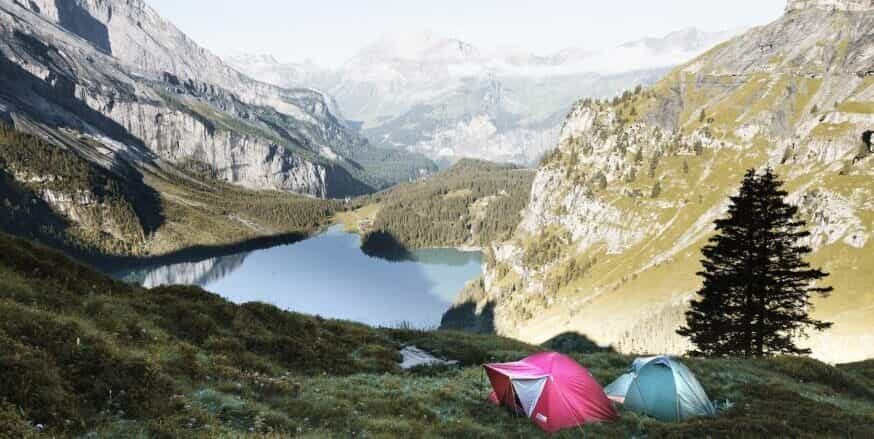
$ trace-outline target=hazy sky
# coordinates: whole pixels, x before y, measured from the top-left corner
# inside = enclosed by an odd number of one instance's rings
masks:
[[[607,47],[648,36],[660,36],[672,31],[691,26],[713,31],[765,24],[779,17],[783,10],[786,0],[427,0],[149,0],[154,7],[202,45],[219,54],[238,50],[250,53],[269,53],[282,60],[295,61],[309,59],[326,66],[339,65],[366,44],[384,35],[430,30],[438,34],[459,38],[483,48],[513,47],[539,54],[551,53],[570,46],[594,49]]]

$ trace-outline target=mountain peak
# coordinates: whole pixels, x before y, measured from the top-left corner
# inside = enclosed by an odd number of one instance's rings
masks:
[[[787,12],[810,9],[836,10],[845,11],[863,11],[874,10],[874,0],[789,0],[787,6]]]
[[[478,49],[465,41],[440,35],[430,31],[401,34],[391,34],[385,35],[375,42],[367,46],[359,53],[358,57],[373,58],[387,60],[401,60],[418,61],[430,59],[436,59],[450,61],[464,61],[476,58],[480,56]]]
[[[679,63],[686,59],[736,35],[746,30],[740,28],[714,32],[707,32],[695,27],[688,27],[683,29],[671,32],[659,37],[649,37],[623,44],[618,48],[629,50],[645,50],[661,57],[671,53],[679,55],[673,63]]]
[[[284,64],[271,54],[261,53],[249,53],[238,50],[231,50],[221,58],[232,65],[239,64],[262,66],[279,66]]]

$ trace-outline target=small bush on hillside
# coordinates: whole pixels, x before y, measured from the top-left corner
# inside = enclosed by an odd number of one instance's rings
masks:
[[[828,386],[839,392],[848,393],[874,400],[874,392],[856,377],[849,374],[839,369],[810,358],[782,356],[766,360],[769,368],[794,378],[803,383],[816,383]]]
[[[32,436],[36,429],[22,418],[17,407],[4,400],[0,400],[0,437],[17,438],[27,438]]]

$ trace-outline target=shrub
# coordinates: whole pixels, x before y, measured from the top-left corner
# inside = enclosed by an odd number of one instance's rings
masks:
[[[34,436],[34,428],[25,421],[21,416],[17,407],[9,403],[5,400],[0,400],[0,437],[19,438],[26,438]]]
[[[847,393],[874,400],[874,392],[856,377],[842,370],[810,358],[802,357],[781,356],[766,360],[766,367],[798,380],[803,383],[817,383],[830,387],[838,392]]]
[[[64,420],[78,418],[78,410],[75,398],[65,384],[61,371],[54,365],[52,360],[46,353],[18,342],[0,332],[0,371],[0,399],[5,402],[0,407],[0,419],[11,406],[7,401],[11,401],[26,410],[34,422],[49,425],[62,425]],[[6,417],[13,415],[6,413]]]

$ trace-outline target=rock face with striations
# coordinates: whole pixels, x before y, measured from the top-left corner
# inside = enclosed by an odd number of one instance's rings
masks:
[[[870,0],[789,0],[786,10],[789,12],[813,8],[841,11],[859,11],[874,10],[874,1]]]
[[[776,22],[752,30],[679,67],[653,87],[611,103],[588,100],[578,102],[563,126],[558,151],[540,166],[521,225],[511,240],[495,245],[486,257],[485,294],[476,298],[478,305],[494,304],[495,326],[500,333],[539,343],[564,332],[578,332],[627,352],[684,352],[688,343],[675,334],[690,299],[700,287],[700,250],[713,232],[713,221],[722,216],[746,169],[772,166],[786,182],[785,190],[810,228],[811,263],[832,274],[826,281],[836,289],[830,297],[816,299],[815,316],[836,323],[832,329],[805,341],[819,358],[840,363],[874,356],[874,297],[870,287],[874,279],[874,162],[869,143],[874,124],[874,13],[868,1],[790,2],[790,12]]]
[[[306,89],[285,89],[255,81],[241,74],[193,42],[141,0],[31,0],[26,5],[14,0],[0,0],[0,83],[5,91],[0,95],[0,117],[22,129],[57,139],[110,168],[115,161],[144,162],[163,160],[179,164],[194,162],[206,164],[220,178],[249,188],[286,190],[321,197],[359,194],[369,190],[363,170],[350,158],[367,143],[336,117],[329,99],[317,91]]]

